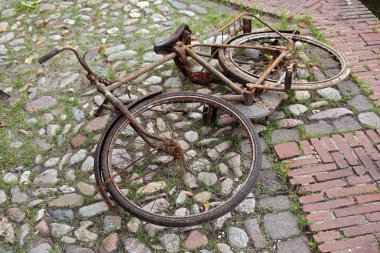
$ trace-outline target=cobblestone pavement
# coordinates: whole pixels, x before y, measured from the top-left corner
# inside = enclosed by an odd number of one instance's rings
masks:
[[[377,132],[364,129],[380,127],[380,119],[373,110],[373,106],[355,82],[346,79],[336,87],[310,93],[306,92],[291,93],[281,108],[266,120],[255,124],[266,152],[258,182],[253,193],[255,198],[246,199],[240,208],[215,221],[194,228],[176,229],[161,227],[145,223],[124,213],[119,215],[113,213],[105,206],[96,190],[92,170],[95,144],[110,117],[104,114],[95,119],[94,112],[103,100],[89,84],[73,57],[67,54],[51,61],[41,68],[35,60],[57,44],[73,44],[90,51],[86,56],[96,70],[109,78],[124,77],[128,72],[157,58],[152,49],[153,43],[165,37],[182,22],[188,22],[195,33],[207,40],[207,33],[241,10],[223,4],[206,1],[130,1],[123,3],[112,1],[89,0],[85,1],[46,1],[33,8],[21,4],[17,1],[1,2],[0,39],[0,88],[12,96],[0,102],[0,164],[2,175],[0,179],[0,252],[188,252],[310,252],[316,249],[314,242],[325,245],[319,249],[326,251],[340,250],[346,245],[374,244],[377,235],[364,235],[376,231],[376,204],[364,204],[375,208],[371,215],[355,210],[326,212],[320,220],[337,217],[344,220],[350,211],[357,216],[356,227],[339,231],[337,227],[314,227],[315,219],[310,227],[311,231],[332,230],[325,233],[311,233],[307,231],[308,221],[315,210],[353,205],[358,197],[341,197],[339,189],[320,195],[330,181],[343,187],[347,184],[360,184],[351,189],[353,194],[378,188],[374,181],[377,164],[365,159],[365,152],[378,155],[370,142],[377,144]],[[139,97],[151,91],[193,90],[209,93],[209,89],[191,83],[180,75],[170,62],[158,70],[138,78],[132,87],[132,96]],[[306,193],[299,202],[295,191],[288,188],[285,168],[274,155],[275,150],[281,159],[291,159],[301,155],[298,141],[305,144],[300,148],[309,156],[302,162],[317,163],[321,160],[331,170],[342,170],[343,179],[329,172],[323,174],[302,176],[302,182],[291,172],[291,185],[305,184],[305,193],[313,192],[314,199],[308,200]],[[351,145],[365,167],[350,163],[349,146],[339,146],[340,137],[332,137],[338,146],[334,149],[329,142],[328,153],[319,154],[324,151],[318,138],[306,139],[355,130],[359,142]],[[368,202],[377,198],[377,194],[366,194],[361,201]],[[344,158],[339,159],[338,148],[344,154],[350,167],[346,166]],[[336,204],[331,198],[343,199],[344,204]],[[99,53],[99,45],[106,45],[105,52]],[[340,243],[332,243],[327,240],[336,240],[339,232]],[[313,203],[324,199],[327,206]],[[318,154],[311,147],[307,150],[306,143],[312,144]],[[267,17],[270,21],[279,24],[279,20]],[[287,165],[302,166],[297,161]],[[368,134],[370,141],[364,137],[363,133]],[[356,236],[360,239],[344,240]],[[125,90],[117,90],[121,96]],[[366,220],[372,222],[363,226]],[[298,27],[297,23],[288,26]],[[311,213],[306,217],[303,212]]]

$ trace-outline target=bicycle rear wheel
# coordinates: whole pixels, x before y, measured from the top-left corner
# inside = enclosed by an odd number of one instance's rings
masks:
[[[291,89],[296,90],[315,90],[332,86],[345,79],[349,74],[349,64],[344,55],[332,47],[309,37],[290,34],[283,34],[288,38],[294,41],[295,45],[291,57],[282,61],[268,76],[265,80],[265,84],[272,85],[285,76],[286,65],[291,62],[295,64],[295,69]],[[238,80],[244,83],[255,83],[265,70],[280,53],[258,49],[230,48],[225,48],[219,50],[219,63],[225,71]],[[232,39],[227,43],[231,45],[239,45],[262,46],[268,47],[275,46],[287,46],[287,41],[281,38],[277,33],[255,33],[242,35]],[[277,85],[284,88],[284,79]]]
[[[159,95],[139,103],[130,110],[136,119],[141,123],[144,128],[158,136],[163,136],[182,147],[169,154],[159,148],[153,148],[140,137],[124,116],[119,115],[105,133],[98,147],[97,167],[101,172],[108,191],[115,201],[124,209],[135,216],[148,222],[164,226],[190,226],[206,222],[224,215],[239,204],[251,192],[257,178],[261,162],[261,152],[257,135],[251,122],[229,103],[211,96],[197,93],[182,92]],[[153,141],[159,147],[165,147],[160,141]]]

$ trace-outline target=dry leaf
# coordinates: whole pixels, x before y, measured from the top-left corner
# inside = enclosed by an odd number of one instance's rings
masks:
[[[29,134],[26,130],[22,129],[19,129],[19,132],[25,135],[28,135]]]
[[[43,45],[45,41],[44,40],[40,40],[38,41],[37,41],[36,45],[39,46]]]
[[[50,22],[50,18],[48,18],[44,20],[44,23],[45,25],[49,23]]]
[[[106,50],[106,46],[105,45],[101,45],[99,48],[99,52],[102,53]]]
[[[0,33],[5,32],[6,32],[6,29],[4,28],[0,28]]]
[[[188,191],[186,191],[186,195],[190,197],[193,197],[193,193]]]
[[[297,25],[301,28],[306,28],[308,25],[306,20],[301,23]]]
[[[45,73],[43,69],[38,69],[36,73],[38,75],[43,75]]]
[[[61,31],[61,35],[64,36],[68,35],[70,32],[68,29],[64,29]]]
[[[203,205],[206,212],[207,211],[210,209],[210,203],[206,201],[204,203],[203,201]]]
[[[4,127],[6,125],[2,122],[0,122],[0,128]]]

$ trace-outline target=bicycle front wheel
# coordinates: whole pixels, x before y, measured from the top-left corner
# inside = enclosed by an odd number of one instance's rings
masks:
[[[224,215],[239,204],[252,190],[258,175],[261,162],[261,152],[257,135],[251,122],[229,103],[223,100],[207,95],[197,93],[181,92],[160,95],[139,103],[129,110],[147,131],[168,139],[168,143],[177,144],[177,148],[168,153],[164,143],[160,141],[154,141],[153,145],[149,145],[131,126],[129,121],[123,116],[118,117],[104,135],[99,147],[99,166],[107,189],[115,201],[124,209],[135,216],[148,222],[164,226],[190,226],[206,222]]]
[[[332,47],[326,44],[309,37],[290,34],[283,34],[288,38],[295,42],[291,57],[285,59],[269,74],[265,80],[265,84],[272,85],[276,83],[280,87],[284,87],[284,78],[287,64],[293,63],[295,67],[291,89],[296,90],[315,90],[332,86],[345,79],[349,74],[349,64],[344,55]],[[255,83],[265,70],[280,53],[261,49],[231,48],[225,48],[219,50],[219,62],[223,69],[237,80],[246,83]],[[255,33],[242,35],[231,39],[228,44],[237,46],[238,45],[270,47],[277,46],[286,46],[288,42],[275,33],[270,32],[268,33]]]

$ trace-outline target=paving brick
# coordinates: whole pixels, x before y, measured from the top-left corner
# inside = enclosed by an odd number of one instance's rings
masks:
[[[332,230],[334,231],[320,232],[318,233],[313,236],[314,239],[318,242],[322,242],[331,241],[337,239],[338,239],[342,236],[341,235],[338,230]]]
[[[355,171],[357,174],[357,175],[361,176],[365,174],[366,173],[366,169],[362,166],[355,166],[353,167]]]
[[[290,183],[293,185],[298,185],[309,184],[315,182],[315,180],[313,176],[296,176],[290,179]]]
[[[300,159],[289,160],[285,162],[285,163],[288,168],[292,168],[299,167],[305,165],[314,164],[318,163],[318,160],[314,157],[316,156],[305,156],[303,157],[298,158]]]
[[[351,197],[347,198],[331,200],[317,203],[315,203],[307,204],[303,206],[303,211],[306,212],[312,212],[324,210],[327,210],[339,207],[351,205],[355,203],[354,199]]]
[[[309,142],[310,141],[304,140],[300,142],[300,147],[302,150],[303,154],[307,155],[308,154],[313,154],[313,152],[314,152],[312,147]]]
[[[376,212],[374,213],[366,214],[365,216],[368,220],[372,222],[379,221],[380,221],[380,212]]]
[[[350,165],[359,165],[359,162],[351,148],[349,147],[343,138],[339,135],[333,135],[332,137],[337,145],[339,149],[342,153],[347,161]]]
[[[334,189],[326,191],[326,195],[330,198],[346,196],[353,195],[370,192],[375,190],[377,189],[376,185],[372,184],[368,184],[370,185],[363,185],[351,187],[349,187]]]
[[[351,237],[368,234],[373,234],[377,232],[380,232],[380,223],[369,223],[371,224],[367,224],[356,226],[343,229],[344,236]]]
[[[298,156],[301,154],[300,150],[297,143],[293,142],[287,142],[289,143],[284,143],[275,145],[274,147],[277,154],[281,160],[290,158]]]
[[[336,179],[338,180],[334,180],[321,183],[316,183],[308,185],[304,185],[300,187],[300,191],[305,192],[309,191],[313,192],[326,190],[338,187],[342,187],[346,185],[346,183],[345,181],[341,179]]]
[[[348,217],[340,218],[333,220],[325,221],[314,224],[309,225],[310,230],[315,231],[329,230],[331,229],[347,227],[351,226],[356,225],[364,224],[365,220],[366,219],[362,216],[351,216],[353,217]]]
[[[359,203],[364,203],[371,202],[380,201],[380,193],[372,193],[374,194],[369,194],[357,196],[356,199],[358,202]]]
[[[324,200],[324,198],[322,194],[320,193],[316,193],[314,194],[302,196],[299,199],[299,201],[303,204],[311,203],[314,202],[318,202]]]
[[[365,176],[357,177],[355,176],[346,178],[349,183],[349,184],[353,185],[365,183],[373,181],[371,180],[373,179],[369,176],[367,175],[363,175]]]
[[[342,178],[353,175],[353,172],[351,168],[347,169],[337,170],[336,171],[323,173],[319,174],[316,175],[317,181],[322,182],[322,181],[326,181],[336,179]]]
[[[337,217],[341,217],[353,215],[369,213],[380,211],[380,203],[375,203],[371,204],[356,206],[338,209],[334,210],[334,212]]]
[[[365,235],[367,236],[362,236],[350,239],[324,243],[318,246],[322,253],[323,252],[329,252],[346,249],[351,248],[353,248],[357,246],[367,245],[377,243],[377,239],[372,235]]]
[[[379,179],[380,179],[380,174],[375,165],[367,155],[364,150],[363,148],[359,147],[358,148],[354,148],[355,153],[357,154],[359,158],[363,163],[366,169],[370,174],[372,178],[376,180]]]
[[[307,217],[310,222],[311,222],[326,220],[324,221],[329,220],[335,219],[335,217],[331,212],[325,211],[319,211],[321,212],[316,212],[308,214]]]
[[[341,152],[333,152],[331,153],[330,153],[333,158],[335,162],[338,166],[340,168],[344,168],[348,167],[348,163],[347,162],[344,158],[340,153]]]
[[[327,151],[326,149],[319,140],[320,139],[314,138],[313,138],[310,140],[317,152],[323,162],[326,163],[333,162],[333,160],[331,156]]]
[[[303,168],[299,169],[294,169],[288,172],[289,175],[292,176],[304,175],[313,174],[317,174],[317,173],[326,171],[335,170],[337,167],[335,163],[330,163],[328,164],[321,164],[313,166]]]
[[[321,141],[327,149],[327,151],[334,151],[338,150],[338,149],[331,139],[331,138],[324,136],[326,137],[322,137],[321,140]]]
[[[352,251],[347,253],[380,253],[380,248],[379,250],[378,245],[371,245],[369,246],[364,246],[355,248],[351,250]]]
[[[376,144],[380,143],[380,138],[378,134],[377,135],[375,131],[371,129],[372,130],[366,130],[366,134],[367,134],[372,143]]]
[[[367,153],[371,158],[375,160],[379,160],[380,159],[380,155],[379,154],[373,146],[373,145],[369,139],[367,137],[364,132],[360,131],[358,131],[355,133],[358,139],[363,146]]]

